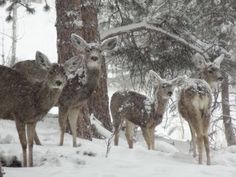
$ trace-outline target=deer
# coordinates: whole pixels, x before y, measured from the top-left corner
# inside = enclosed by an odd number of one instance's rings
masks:
[[[105,40],[101,43],[87,43],[83,38],[76,34],[72,34],[71,39],[74,46],[82,53],[81,62],[81,69],[77,73],[76,77],[68,80],[66,85],[62,92],[58,102],[59,108],[59,124],[61,133],[60,136],[60,140],[59,145],[62,146],[64,142],[64,132],[65,134],[67,120],[69,120],[69,124],[71,129],[73,140],[73,147],[77,146],[76,138],[77,136],[77,123],[78,117],[81,113],[80,111],[81,109],[97,87],[98,86],[101,69],[102,62],[104,58],[102,54],[105,51],[109,51],[115,48],[117,42],[117,38],[112,38]]]
[[[66,84],[67,77],[66,72],[69,76],[69,70],[68,66],[51,63],[47,60],[41,52],[36,52],[36,58],[39,58],[43,67],[45,67],[46,77],[44,81],[32,83],[25,76],[19,72],[11,68],[4,66],[0,66],[0,117],[4,119],[14,119],[19,137],[23,153],[23,166],[33,166],[33,141],[35,134],[35,129],[37,122],[43,118],[47,113],[55,104],[59,97],[63,89]],[[27,145],[28,147],[28,154],[27,151]]]
[[[222,83],[223,79],[220,68],[220,65],[224,58],[224,53],[218,57],[212,62],[206,62],[203,56],[197,53],[192,57],[192,61],[199,71],[198,72],[198,78],[190,78],[182,87],[180,91],[178,102],[178,109],[181,116],[187,121],[189,125],[192,138],[193,148],[193,154],[195,158],[196,154],[196,142],[197,140],[198,156],[198,163],[202,165],[202,156],[203,146],[205,146],[206,155],[207,159],[207,165],[211,165],[210,155],[210,151],[208,134],[208,130],[210,122],[211,116],[212,91],[217,83]]]
[[[20,61],[16,63],[12,66],[13,69],[19,72],[23,75],[32,83],[39,83],[45,81],[47,77],[47,72],[50,68],[46,67],[49,66],[50,66],[50,61],[46,55],[41,52],[37,51],[36,53],[35,60],[28,60]],[[67,72],[69,77],[70,77],[71,73],[75,72],[77,70],[80,63],[79,62],[78,57],[72,57],[63,64],[67,69],[66,72]],[[37,146],[38,145],[42,145],[42,144],[37,134],[37,132],[35,132],[34,140]],[[9,117],[7,118],[12,120],[14,118]]]
[[[140,127],[145,141],[149,150],[155,150],[155,139],[154,135],[156,126],[160,124],[163,119],[163,115],[167,106],[169,100],[173,93],[175,86],[179,85],[185,77],[181,76],[171,80],[162,79],[157,73],[152,70],[151,69],[147,75],[147,78],[152,78],[154,86],[154,91],[153,98],[150,98],[137,92],[128,90],[124,91],[118,91],[113,94],[111,98],[110,106],[111,114],[113,119],[114,133],[114,145],[118,146],[119,140],[119,132],[122,125],[125,121],[126,127],[125,135],[129,148],[132,149],[133,147],[133,130],[135,125]]]

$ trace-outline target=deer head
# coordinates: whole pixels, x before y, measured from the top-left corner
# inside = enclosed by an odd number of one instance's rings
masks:
[[[76,75],[74,73],[74,72],[78,67],[79,69],[79,64],[80,64],[76,58],[72,57],[72,58],[68,60],[63,64],[62,65],[54,63],[51,63],[47,57],[47,56],[42,53],[38,51],[36,53],[36,64],[40,67],[45,70],[45,80],[44,80],[49,87],[52,88],[57,89],[61,89],[65,86],[67,79],[68,76],[72,74]]]
[[[217,83],[221,83],[223,80],[223,78],[220,69],[220,65],[224,58],[224,54],[223,54],[218,57],[212,62],[206,62],[206,61],[203,56],[198,53],[196,53],[192,58],[192,60],[199,71],[199,75],[200,79],[204,79],[207,83],[208,82],[211,87],[213,87],[213,85]]]
[[[170,80],[166,80],[161,78],[157,73],[152,70],[151,69],[147,75],[147,77],[150,83],[150,80],[154,86],[154,94],[155,100],[159,94],[160,95],[165,99],[169,99],[171,97],[176,86],[180,86],[182,83],[186,78],[186,76],[180,76],[174,79]]]
[[[72,34],[71,37],[72,42],[75,47],[84,54],[85,61],[88,68],[89,69],[96,69],[100,70],[102,61],[102,52],[107,50],[111,50],[115,47],[117,43],[117,39],[115,38],[108,39],[102,42],[101,44],[97,43],[88,43],[81,37],[75,34]]]

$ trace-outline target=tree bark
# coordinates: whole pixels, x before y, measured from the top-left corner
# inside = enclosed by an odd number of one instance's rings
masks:
[[[80,25],[81,19],[81,14],[80,7],[81,3],[80,0],[70,0],[70,3],[66,0],[56,0],[56,6],[57,18],[56,22],[57,36],[57,45],[58,61],[59,63],[63,63],[70,58],[76,55],[77,55],[77,51],[71,42],[71,34],[74,33],[82,35],[82,25]]]
[[[223,76],[224,76],[224,80],[222,84],[222,105],[223,121],[225,129],[225,135],[227,142],[228,146],[236,144],[236,139],[234,131],[232,124],[232,119],[230,115],[230,111],[229,96],[229,82],[228,77],[226,73],[224,73]]]

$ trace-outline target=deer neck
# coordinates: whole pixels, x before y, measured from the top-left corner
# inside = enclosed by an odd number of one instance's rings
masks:
[[[49,87],[46,83],[43,83],[39,89],[36,94],[36,101],[35,99],[36,104],[38,111],[36,112],[43,113],[47,112],[46,113],[55,105],[58,100],[61,93],[61,89],[55,88],[54,89]]]
[[[212,90],[213,89],[215,88],[215,82],[212,82],[209,78],[205,77],[204,73],[200,73],[198,79],[201,79],[206,81]]]
[[[154,101],[156,119],[158,119],[162,120],[164,112],[165,112],[165,109],[169,99],[167,98],[162,97],[164,96],[158,95],[155,102]]]
[[[92,94],[92,93],[96,88],[97,87],[100,74],[100,70],[98,69],[87,69],[87,81],[85,85],[84,86],[87,90],[88,88],[88,94]]]

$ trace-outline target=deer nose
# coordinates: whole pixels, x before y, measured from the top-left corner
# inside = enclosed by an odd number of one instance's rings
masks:
[[[166,94],[168,94],[168,96],[172,96],[173,93],[170,91]]]
[[[56,83],[58,86],[62,85],[62,82],[59,80],[57,80]]]
[[[98,60],[98,57],[97,56],[93,56],[92,55],[91,60],[96,61]]]
[[[218,80],[219,81],[223,81],[223,77],[222,76],[218,77],[217,81]]]

